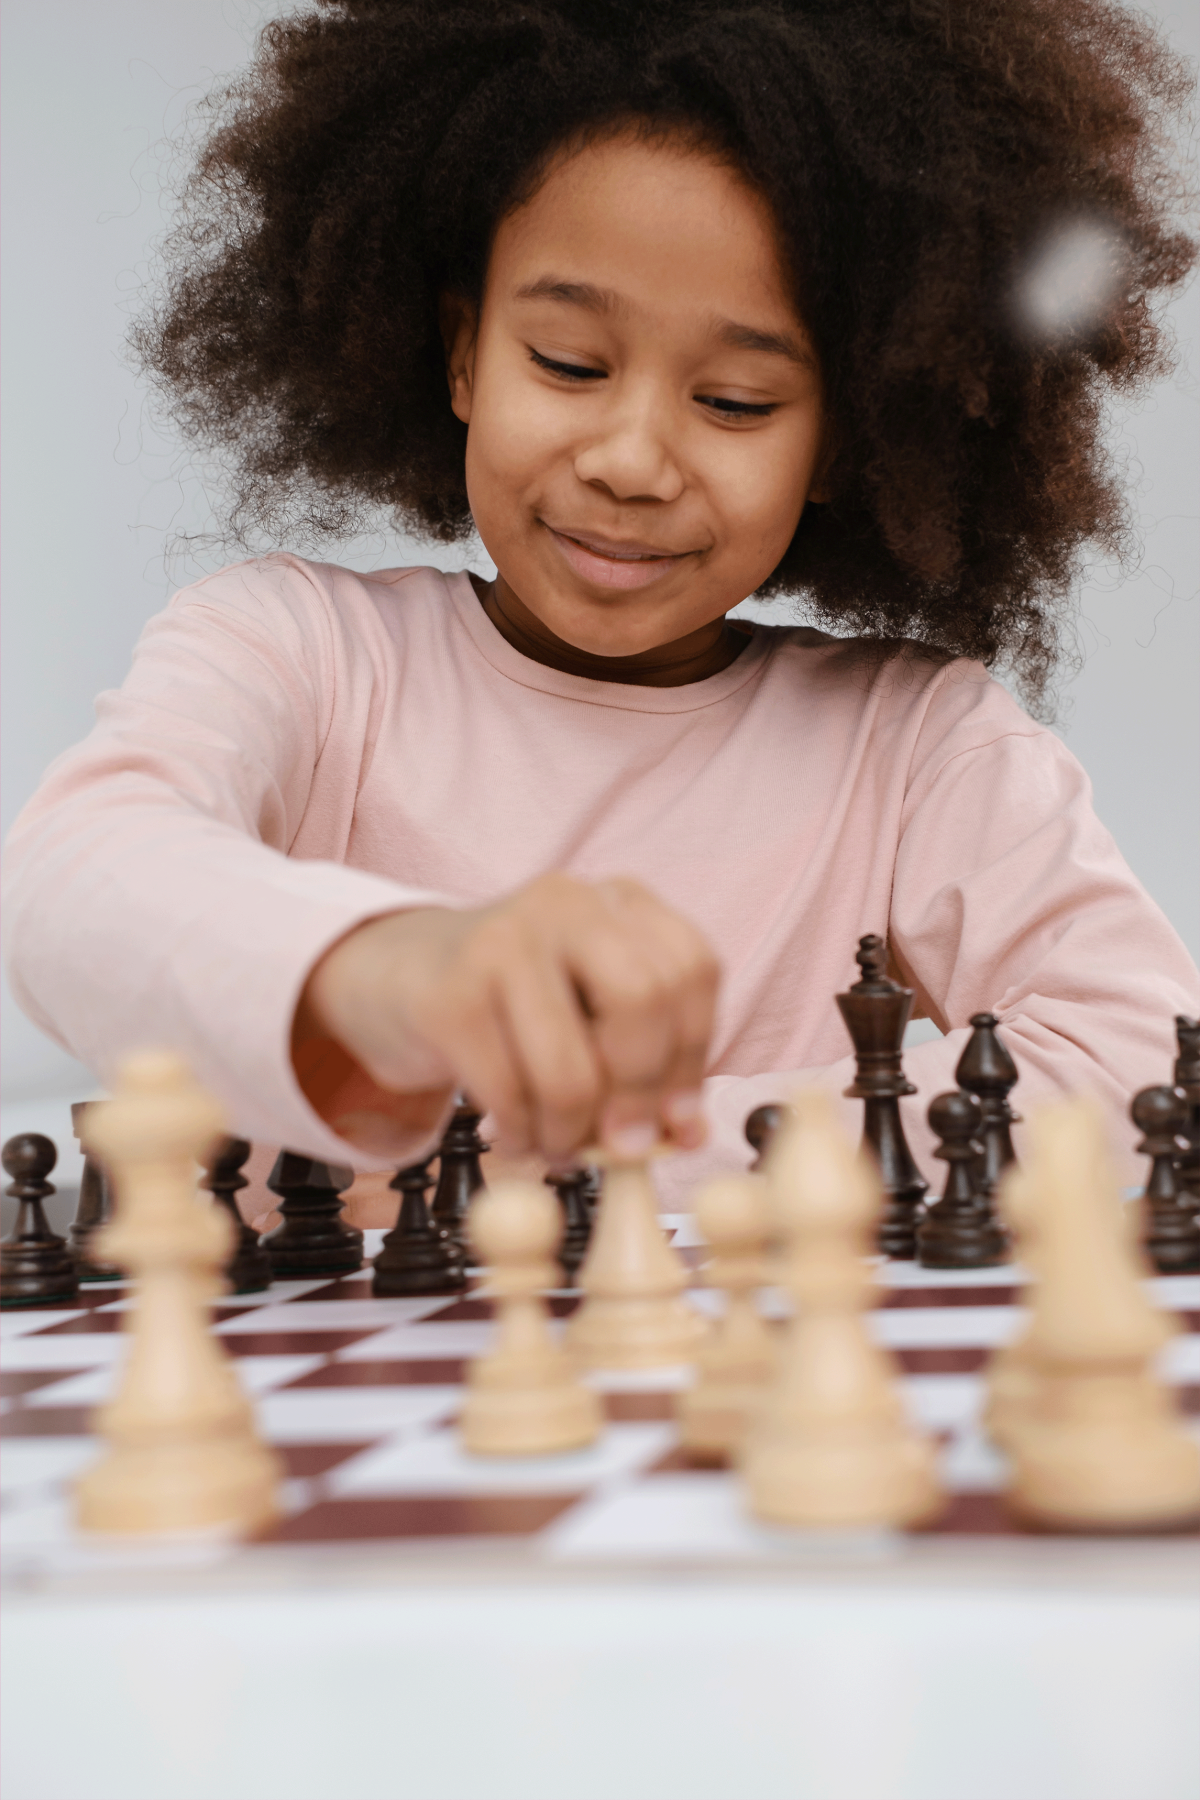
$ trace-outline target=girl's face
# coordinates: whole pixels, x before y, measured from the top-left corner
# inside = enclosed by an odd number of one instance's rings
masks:
[[[632,656],[671,643],[719,618],[758,587],[782,558],[813,487],[823,444],[822,384],[812,344],[787,289],[768,206],[733,171],[695,149],[619,136],[587,148],[555,167],[531,201],[502,222],[496,234],[481,312],[450,317],[449,370],[454,411],[469,424],[465,477],[479,535],[508,587],[554,636],[595,656]]]

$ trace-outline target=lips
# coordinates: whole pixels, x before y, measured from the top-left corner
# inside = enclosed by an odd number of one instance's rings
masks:
[[[665,550],[661,547],[633,540],[612,540],[590,533],[567,532],[546,525],[549,536],[574,572],[592,585],[612,589],[628,590],[648,585],[675,567],[692,552]]]

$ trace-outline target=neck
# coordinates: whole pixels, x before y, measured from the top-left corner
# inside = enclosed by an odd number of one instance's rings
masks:
[[[727,668],[746,646],[751,633],[721,617],[683,637],[630,656],[598,656],[556,637],[524,604],[500,574],[491,584],[472,574],[471,581],[490,621],[513,648],[536,663],[573,675],[620,684],[659,687],[681,686],[702,680]]]

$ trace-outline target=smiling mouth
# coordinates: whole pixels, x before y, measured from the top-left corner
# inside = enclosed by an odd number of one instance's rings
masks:
[[[661,548],[634,541],[615,542],[588,534],[547,526],[554,536],[568,541],[589,554],[617,562],[660,562],[677,560],[694,552]]]

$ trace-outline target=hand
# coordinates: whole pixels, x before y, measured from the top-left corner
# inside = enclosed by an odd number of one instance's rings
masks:
[[[452,1087],[462,1086],[492,1118],[499,1145],[507,1155],[540,1154],[553,1163],[599,1141],[615,1155],[637,1158],[663,1136],[682,1148],[695,1148],[705,1140],[700,1090],[708,1052],[718,980],[718,963],[698,930],[633,880],[616,879],[590,884],[553,873],[491,906],[475,910],[424,909],[384,916],[356,928],[330,950],[311,973],[296,1016],[297,1072],[321,1060],[315,1047],[332,1040],[351,1061],[358,1081],[398,1100],[385,1111],[399,1123],[436,1117]]]

